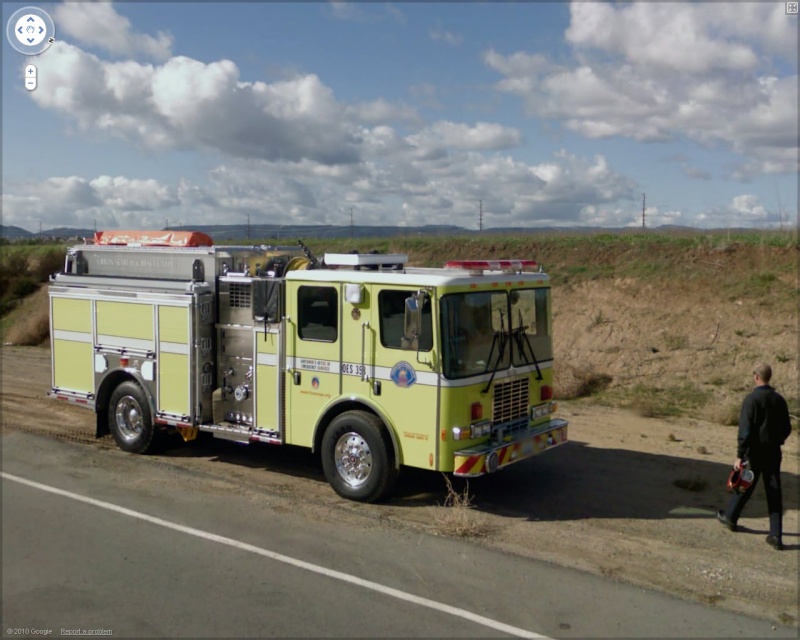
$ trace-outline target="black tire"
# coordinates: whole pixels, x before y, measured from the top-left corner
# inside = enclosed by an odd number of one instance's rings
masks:
[[[108,410],[108,420],[109,428],[118,446],[124,451],[139,454],[149,453],[155,450],[161,439],[162,432],[154,424],[148,399],[142,388],[134,382],[130,381],[119,384],[111,395]]]
[[[395,466],[391,439],[382,421],[376,415],[363,411],[347,411],[336,417],[323,434],[321,455],[323,467],[326,478],[336,493],[345,498],[361,502],[375,502],[386,496],[394,486],[398,474]]]

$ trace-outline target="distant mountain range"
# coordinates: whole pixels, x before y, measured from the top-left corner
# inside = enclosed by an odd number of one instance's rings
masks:
[[[166,228],[173,231],[202,231],[217,241],[241,241],[249,239],[256,241],[270,240],[294,242],[299,239],[324,238],[369,238],[423,235],[456,236],[480,234],[478,230],[465,228],[454,225],[429,225],[414,227],[380,226],[293,225],[240,224],[236,225],[204,225]],[[33,233],[19,227],[0,225],[0,236],[9,240],[17,240],[43,238],[68,239],[92,238],[95,230],[63,227],[49,229],[40,233]],[[503,227],[499,228],[485,228],[482,233],[487,234],[530,234],[548,232],[570,233],[621,232],[636,232],[640,228],[569,227]],[[701,229],[671,225],[654,228],[662,231],[697,232]]]
[[[237,225],[204,225],[177,227],[167,227],[173,231],[189,230],[204,232],[216,240],[243,240],[249,238],[255,240],[313,238],[379,237],[413,235],[454,235],[471,233],[467,230],[453,225],[429,225],[415,228],[384,226],[352,226],[316,225],[252,225],[241,224]],[[0,225],[0,236],[10,239],[31,239],[40,237],[51,238],[91,238],[94,234],[94,229],[70,228],[62,227],[49,229],[40,233],[33,233],[19,227]]]

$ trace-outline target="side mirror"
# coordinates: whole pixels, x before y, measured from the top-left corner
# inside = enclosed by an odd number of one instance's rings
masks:
[[[422,308],[426,294],[421,290],[409,297],[405,301],[403,336],[401,342],[402,348],[408,350],[418,350],[418,344],[422,326]]]

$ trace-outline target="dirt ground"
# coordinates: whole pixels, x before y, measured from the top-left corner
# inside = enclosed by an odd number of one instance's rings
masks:
[[[468,489],[474,509],[445,508],[446,486],[441,474],[404,469],[395,497],[383,504],[369,505],[341,501],[326,484],[319,465],[309,452],[292,447],[243,446],[207,438],[186,445],[178,440],[160,455],[140,458],[142,464],[165,465],[176,470],[176,482],[191,478],[194,491],[230,491],[282,498],[280,508],[298,511],[321,522],[333,520],[361,527],[391,527],[425,531],[435,535],[453,535],[465,521],[475,543],[589,572],[768,619],[776,625],[798,625],[798,551],[800,544],[798,513],[798,438],[795,432],[784,447],[785,551],[778,553],[766,545],[767,521],[763,490],[759,488],[740,522],[741,532],[733,534],[717,523],[713,514],[728,498],[723,486],[735,453],[736,429],[694,418],[654,419],[584,401],[562,402],[559,413],[570,421],[570,444],[468,484],[454,480],[458,493]],[[50,383],[50,356],[47,348],[5,346],[2,350],[2,431],[20,430],[63,439],[98,449],[97,456],[124,456],[109,438],[94,440],[94,414],[88,410],[44,398]]]

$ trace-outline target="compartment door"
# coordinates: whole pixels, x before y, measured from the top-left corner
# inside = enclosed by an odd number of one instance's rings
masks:
[[[157,378],[158,398],[157,403],[158,411],[175,416],[191,416],[190,324],[190,307],[184,306],[157,305],[158,335],[157,356],[158,370]]]
[[[52,296],[51,303],[52,384],[57,389],[88,394],[95,392],[94,383],[92,316],[92,300]]]
[[[286,443],[309,447],[313,445],[312,439],[316,424],[325,406],[340,396],[341,320],[341,286],[337,283],[324,283],[293,281],[287,283],[286,300],[287,308],[286,339],[287,358],[285,379],[286,391]]]

